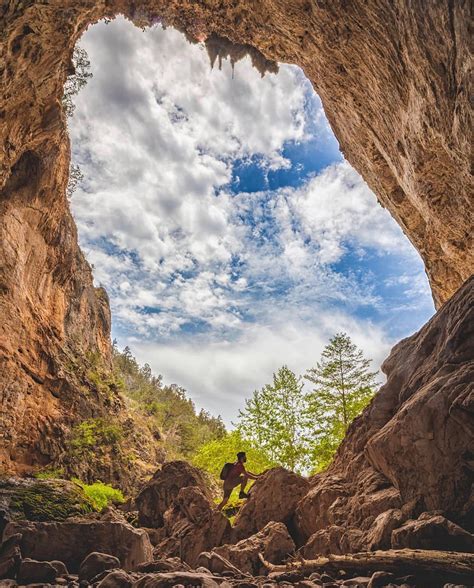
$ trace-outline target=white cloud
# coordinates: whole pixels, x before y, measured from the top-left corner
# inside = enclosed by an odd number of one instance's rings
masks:
[[[273,373],[286,363],[296,374],[302,374],[316,363],[329,337],[339,330],[350,332],[353,339],[373,360],[373,367],[377,370],[392,345],[382,330],[373,325],[354,320],[343,314],[333,313],[327,310],[319,324],[307,324],[299,322],[288,322],[277,320],[270,326],[257,325],[248,327],[238,341],[192,341],[176,343],[166,343],[131,341],[132,351],[144,361],[148,362],[155,371],[164,375],[166,381],[176,381],[192,392],[195,402],[216,414],[221,414],[228,425],[235,420],[239,410],[253,391],[270,382]],[[380,373],[379,382],[385,380]]]
[[[388,260],[403,260],[403,268],[384,280],[387,287],[404,288],[408,307],[427,300],[427,285],[411,245],[356,172],[346,163],[336,163],[300,186],[260,192],[233,194],[229,186],[235,160],[251,161],[256,155],[264,173],[294,165],[282,150],[287,141],[319,140],[317,149],[322,153],[332,140],[322,108],[298,67],[281,66],[279,75],[262,78],[247,59],[237,64],[233,77],[229,64],[211,72],[205,48],[187,43],[183,35],[171,29],[140,31],[122,18],[108,25],[101,23],[90,29],[81,41],[91,58],[94,77],[78,96],[76,112],[70,123],[74,161],[80,164],[86,180],[73,196],[72,207],[79,229],[80,243],[94,268],[95,280],[106,286],[111,298],[114,328],[122,344],[129,343],[140,361],[148,361],[158,372],[188,388],[199,404],[220,413],[224,399],[228,421],[244,397],[269,380],[272,372],[285,362],[299,373],[312,364],[331,335],[345,329],[378,364],[389,348],[388,326],[357,317],[359,308],[383,308],[385,304],[369,271],[335,267],[350,252],[362,259],[375,251]]]

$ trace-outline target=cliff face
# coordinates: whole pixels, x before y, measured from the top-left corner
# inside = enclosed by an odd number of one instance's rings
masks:
[[[89,24],[122,12],[139,26],[161,21],[181,29],[191,38],[202,40],[214,34],[258,49],[266,58],[300,65],[321,97],[345,157],[358,170],[401,226],[424,260],[437,306],[449,299],[472,272],[471,220],[472,202],[469,198],[468,17],[467,2],[377,1],[271,0],[224,2],[213,0],[201,2],[157,0],[97,2],[93,0],[8,2],[0,10],[2,26],[2,89],[0,105],[2,153],[0,189],[0,395],[2,406],[0,421],[0,465],[16,470],[44,463],[59,456],[64,448],[63,439],[75,420],[110,413],[110,402],[118,415],[121,410],[119,399],[102,397],[92,386],[93,400],[83,391],[88,382],[69,367],[81,358],[98,352],[105,366],[110,360],[110,317],[106,293],[93,287],[91,271],[77,245],[77,236],[65,193],[70,156],[65,117],[61,107],[62,86],[70,70],[74,44]],[[381,462],[377,465],[384,471],[391,467]]]
[[[400,547],[390,533],[408,519],[413,520],[426,511],[443,515],[472,532],[474,503],[472,493],[472,440],[474,436],[474,352],[474,278],[470,278],[419,332],[396,345],[382,367],[388,380],[361,416],[353,421],[330,469],[312,479],[310,490],[296,508],[296,522],[302,542],[308,541],[306,551],[311,556],[319,549],[337,548],[337,552],[357,551],[362,549]]]

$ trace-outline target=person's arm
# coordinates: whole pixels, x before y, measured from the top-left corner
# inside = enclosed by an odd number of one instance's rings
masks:
[[[256,480],[260,477],[260,475],[254,474],[247,470],[246,472],[247,476],[251,479]]]

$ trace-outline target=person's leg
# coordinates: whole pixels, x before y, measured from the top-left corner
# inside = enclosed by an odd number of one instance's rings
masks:
[[[224,484],[224,493],[222,501],[221,501],[217,507],[217,510],[221,511],[223,508],[227,503],[230,497],[233,488],[231,486],[230,488]]]
[[[245,492],[245,488],[247,484],[248,480],[248,476],[247,475],[243,475],[239,478],[241,478],[241,482],[240,489],[241,492]]]
[[[239,498],[248,498],[248,494],[245,493],[245,489],[249,478],[248,477],[247,475],[243,475],[242,477],[241,475],[241,483],[239,495]]]

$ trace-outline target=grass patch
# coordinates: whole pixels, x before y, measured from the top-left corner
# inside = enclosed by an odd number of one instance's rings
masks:
[[[34,478],[41,480],[54,479],[61,479],[64,475],[64,470],[61,468],[55,468],[51,469],[45,469],[34,474]]]

